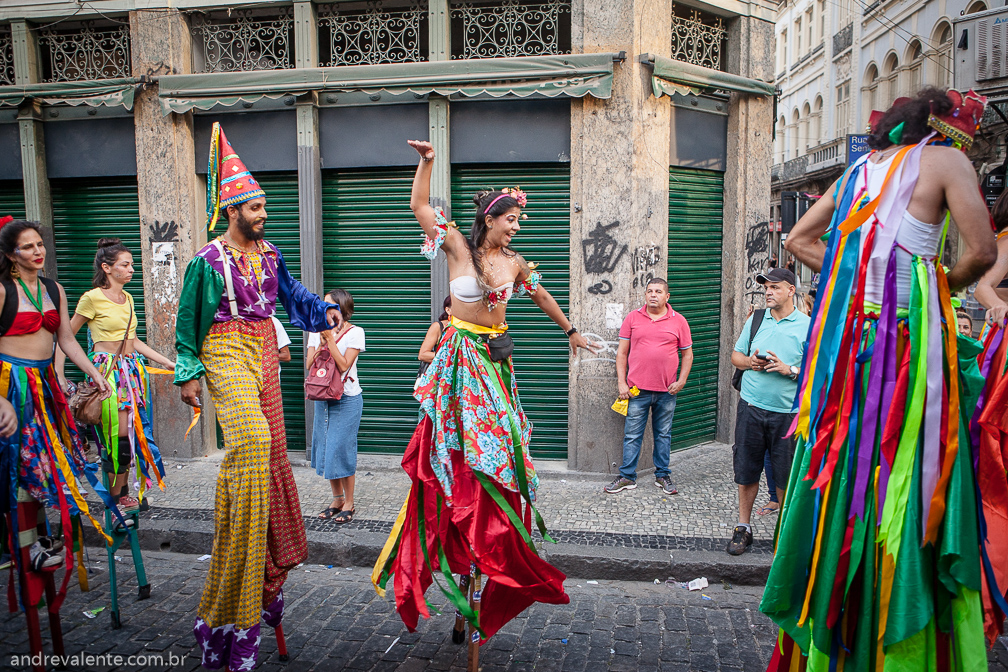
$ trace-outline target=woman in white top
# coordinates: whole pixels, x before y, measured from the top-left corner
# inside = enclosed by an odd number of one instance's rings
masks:
[[[319,514],[319,518],[336,520],[337,524],[351,522],[355,514],[354,489],[357,458],[357,438],[363,410],[362,388],[358,379],[356,362],[358,355],[366,350],[364,329],[349,322],[355,308],[352,296],[344,289],[334,289],[325,299],[340,306],[344,322],[339,332],[332,330],[310,334],[305,361],[308,368],[322,350],[323,341],[344,380],[344,391],[340,400],[316,401],[312,437],[311,464],[319,475],[329,480],[333,497],[330,505]]]

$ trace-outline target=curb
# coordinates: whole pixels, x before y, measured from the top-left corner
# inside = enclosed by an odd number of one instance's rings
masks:
[[[570,578],[653,582],[673,577],[678,581],[687,581],[697,577],[706,577],[710,583],[719,582],[741,585],[765,585],[773,555],[765,552],[751,552],[735,557],[719,552],[680,549],[664,550],[637,548],[622,546],[595,546],[566,543],[538,544],[540,555]],[[372,568],[386,542],[387,534],[363,529],[349,529],[333,532],[307,531],[308,562],[312,564]],[[212,521],[188,520],[144,520],[138,532],[141,549],[198,555],[212,553],[214,526]],[[86,545],[101,552],[105,545],[95,529],[88,527],[84,531]]]

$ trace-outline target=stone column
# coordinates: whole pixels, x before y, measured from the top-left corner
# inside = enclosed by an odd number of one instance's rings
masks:
[[[735,413],[738,397],[730,383],[734,368],[730,362],[730,355],[746,318],[751,301],[762,290],[755,283],[754,274],[766,268],[768,260],[767,232],[757,224],[767,220],[770,206],[770,169],[772,162],[773,100],[768,96],[752,96],[733,93],[729,103],[727,161],[724,184],[724,202],[722,268],[722,308],[717,441],[733,442]],[[727,59],[729,72],[764,81],[774,81],[774,24],[743,15],[729,24]]]
[[[134,114],[142,261],[148,345],[162,354],[174,357],[176,318],[183,274],[187,263],[206,242],[205,219],[198,204],[199,187],[196,176],[192,113],[163,115],[155,86],[149,85],[136,92]],[[134,76],[156,77],[167,74],[185,74],[191,72],[191,41],[186,19],[177,9],[163,10],[139,10],[130,12],[131,55]],[[205,413],[186,441],[183,437],[192,415],[190,408],[182,402],[171,376],[153,375],[153,415],[155,439],[165,457],[193,457],[205,455],[216,445],[214,417],[205,385],[202,395]]]
[[[322,224],[322,200],[320,142],[317,92],[311,92],[299,98],[296,105],[297,123],[299,215],[301,266],[301,282],[311,291],[321,295],[326,291],[324,287]],[[295,51],[297,68],[312,68],[318,66],[318,43],[317,14],[312,2],[300,1],[295,3]],[[314,402],[305,399],[306,451],[310,450],[314,413]],[[305,349],[307,346],[307,334],[301,333]]]
[[[617,472],[622,454],[623,418],[609,409],[617,393],[615,362],[619,326],[626,313],[643,305],[643,289],[633,287],[632,259],[636,249],[655,246],[664,251],[668,244],[669,139],[672,109],[668,96],[657,99],[651,94],[650,69],[637,62],[636,54],[668,53],[671,36],[671,0],[580,0],[572,8],[572,36],[574,53],[627,52],[627,61],[615,65],[612,98],[600,101],[589,96],[571,101],[571,320],[587,338],[605,347],[598,355],[581,354],[571,365],[569,388],[570,396],[569,467],[582,471]],[[646,436],[638,471],[651,468],[651,442]],[[664,253],[654,275],[663,277],[667,268]]]
[[[45,157],[45,147],[41,105],[36,101],[26,101],[19,107],[18,116],[26,214],[27,219],[41,223],[43,239],[48,251],[43,275],[58,280],[53,230],[52,204]],[[40,82],[41,78],[37,37],[24,20],[11,23],[13,46],[15,81],[19,86]]]

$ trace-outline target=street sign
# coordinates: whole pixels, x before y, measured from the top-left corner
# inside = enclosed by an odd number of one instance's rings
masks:
[[[855,134],[846,136],[848,140],[847,153],[847,165],[851,165],[861,157],[871,151],[867,144],[868,134]]]

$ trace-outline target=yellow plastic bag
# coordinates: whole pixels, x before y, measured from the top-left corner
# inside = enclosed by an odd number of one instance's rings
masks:
[[[624,399],[617,399],[613,404],[611,408],[616,412],[624,416],[626,416],[628,412],[628,400]],[[630,395],[633,397],[639,396],[640,390],[634,385],[630,390]]]

